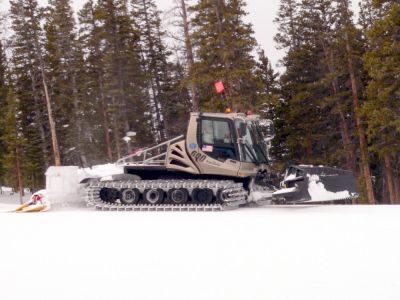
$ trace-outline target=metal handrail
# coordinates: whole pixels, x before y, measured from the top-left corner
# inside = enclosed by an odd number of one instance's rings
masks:
[[[116,165],[127,165],[125,164],[134,165],[153,165],[160,166],[165,165],[166,158],[168,149],[171,144],[178,141],[183,139],[185,135],[182,135],[162,143],[158,145],[140,150],[135,153],[131,154],[120,159],[116,163]],[[151,151],[155,151],[159,153],[155,155],[151,155]],[[133,161],[136,158],[141,158],[143,155],[143,158],[139,160]],[[166,147],[165,151],[160,148]],[[159,159],[163,157],[165,159]]]

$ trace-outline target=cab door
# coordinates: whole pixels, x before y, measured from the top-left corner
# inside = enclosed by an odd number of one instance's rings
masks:
[[[222,175],[236,177],[240,166],[239,150],[237,143],[237,136],[233,121],[229,119],[208,117],[199,117],[197,127],[197,143],[192,143],[187,146],[194,148],[191,151],[191,156],[194,161],[203,174],[209,174]]]

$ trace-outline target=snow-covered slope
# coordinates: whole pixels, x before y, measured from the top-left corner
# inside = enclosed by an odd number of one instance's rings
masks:
[[[55,211],[39,214],[0,214],[1,241],[0,254],[0,299],[163,299],[180,300],[197,299],[202,300],[219,299],[400,299],[400,243],[398,237],[400,230],[400,207],[373,206],[325,206],[321,207],[289,207],[245,208],[230,212],[214,213],[141,213],[99,212],[88,210]]]

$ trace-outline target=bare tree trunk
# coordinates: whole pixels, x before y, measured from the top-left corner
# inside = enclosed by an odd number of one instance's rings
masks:
[[[40,136],[41,140],[42,155],[43,155],[45,165],[46,169],[49,167],[49,154],[46,145],[46,137],[45,130],[42,118],[42,113],[40,108],[39,99],[39,98],[36,87],[36,77],[34,74],[32,77],[31,86],[33,95],[35,115],[35,119]],[[32,73],[34,73],[33,70]]]
[[[78,151],[77,151],[79,156],[79,160],[81,167],[86,167],[88,166],[86,157],[85,152],[82,146],[82,122],[81,118],[79,114],[79,105],[78,92],[76,80],[76,75],[75,71],[72,71],[73,75],[72,76],[72,80],[73,92],[72,90],[73,98],[74,113],[75,119],[75,127],[77,139],[75,142],[76,142]]]
[[[158,132],[159,140],[158,142],[162,141],[164,137],[163,134],[162,128],[161,111],[159,102],[157,98],[157,88],[154,86],[153,79],[150,79],[150,88],[152,92],[152,100],[154,104],[156,117],[156,127]]]
[[[46,102],[47,109],[48,113],[48,117],[50,128],[53,152],[55,162],[55,166],[61,166],[61,161],[57,136],[55,127],[55,123],[53,119],[53,116],[50,96],[49,96],[47,84],[46,80],[44,63],[39,42],[39,38],[37,32],[34,32],[35,36],[35,53],[38,60],[41,74],[42,78],[42,83],[44,91]]]
[[[290,18],[290,27],[291,32],[290,34],[292,39],[291,44],[292,42],[291,49],[292,47],[294,48],[296,47],[298,43],[297,44],[296,37],[295,32],[296,32],[295,28],[295,24],[293,12],[294,11],[293,2],[291,1],[289,2]]]
[[[156,116],[157,118],[156,122],[161,140],[166,138],[166,130],[164,124],[165,118],[162,114],[162,104],[159,100],[161,89],[160,83],[158,79],[158,74],[150,74],[151,78],[150,83],[150,87],[152,91],[153,95],[153,99],[154,103]],[[148,8],[145,0],[142,1],[147,33],[149,41],[149,50],[152,56],[154,53],[154,45],[153,40],[151,34],[151,29],[150,22],[148,14]],[[151,73],[155,70],[148,68]]]
[[[367,196],[369,204],[375,204],[375,199],[372,181],[371,174],[369,166],[369,157],[365,134],[361,118],[359,111],[359,100],[357,84],[354,70],[353,66],[352,53],[348,34],[349,33],[345,32],[345,39],[347,56],[348,64],[348,69],[350,76],[352,90],[353,102],[354,110],[359,141],[360,146],[361,158],[361,163],[367,191]]]
[[[21,170],[20,162],[20,158],[19,149],[17,145],[15,149],[16,161],[16,169],[17,181],[19,190],[20,204],[23,204],[23,199],[24,193],[22,177]]]
[[[394,180],[393,171],[391,160],[391,157],[387,152],[384,156],[384,161],[386,172],[385,172],[387,184],[389,195],[389,199],[391,204],[397,204],[397,203]]]
[[[399,179],[396,175],[395,177],[394,183],[395,187],[395,194],[397,203],[399,203],[400,201],[399,197],[400,195],[400,186]]]
[[[105,97],[104,90],[103,75],[98,66],[96,69],[96,73],[98,77],[98,84],[100,100],[101,110],[103,118],[103,126],[106,149],[108,159],[111,163],[113,160],[113,156],[112,151],[110,134],[109,130],[110,124],[108,113],[108,109],[107,104]],[[94,46],[94,50],[96,57],[100,57],[100,50],[98,45]],[[94,32],[98,29],[94,20],[91,24],[93,26],[92,31]],[[91,14],[94,15],[95,11],[91,9]]]
[[[114,137],[116,148],[117,158],[120,159],[121,157],[120,141],[117,118],[115,116],[112,120],[113,124],[113,129]],[[116,103],[115,96],[112,96],[112,103],[115,108],[117,104]]]
[[[311,163],[312,161],[313,153],[312,148],[312,141],[311,139],[312,133],[310,130],[307,134],[306,139],[306,155],[308,163]]]
[[[390,204],[388,188],[387,183],[387,169],[385,165],[384,161],[382,161],[382,170],[383,168],[381,179],[381,185],[382,189],[380,203],[385,204]]]
[[[104,135],[106,147],[107,155],[110,162],[114,161],[113,160],[113,157],[111,145],[111,141],[109,129],[110,127],[109,118],[107,109],[107,105],[104,94],[104,90],[102,81],[101,77],[99,77],[99,81],[100,97],[101,107],[103,118],[103,123]],[[99,76],[101,76],[100,73]]]
[[[354,171],[352,172],[357,175],[356,160],[354,153],[354,148],[350,138],[349,130],[347,122],[342,109],[339,102],[337,106],[339,117],[342,141],[344,148],[347,154],[346,161],[347,159],[346,165],[348,169]],[[322,41],[325,57],[330,74],[336,74],[336,71],[334,67],[332,54],[327,48],[324,41]],[[333,94],[336,100],[339,101],[339,97],[338,96],[339,92],[339,88],[338,79],[336,75],[334,75],[331,85],[332,85]]]
[[[180,0],[180,4],[181,8],[183,25],[185,44],[186,55],[189,73],[190,75],[193,68],[194,62],[194,58],[193,49],[190,37],[189,23],[188,18],[186,5],[185,0]],[[189,84],[189,89],[191,93],[192,97],[192,111],[196,112],[200,111],[200,103],[197,88],[192,77]]]
[[[61,166],[61,160],[59,150],[58,140],[56,132],[55,123],[53,118],[53,114],[52,110],[50,97],[48,91],[46,80],[44,72],[43,65],[41,68],[42,78],[42,82],[45,94],[47,110],[48,112],[48,116],[50,127],[51,138],[52,142],[53,154],[54,154],[55,166]]]

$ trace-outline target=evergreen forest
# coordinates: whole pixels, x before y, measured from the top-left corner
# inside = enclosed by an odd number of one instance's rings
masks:
[[[167,140],[185,132],[190,111],[222,112],[226,104],[215,91],[214,83],[219,80],[224,82],[227,98],[236,112],[251,111],[274,121],[276,130],[272,153],[274,170],[281,171],[290,163],[334,166],[353,171],[357,178],[360,192],[359,203],[380,204],[396,204],[400,202],[400,2],[396,0],[362,0],[357,16],[352,10],[349,0],[281,0],[275,21],[279,31],[272,42],[285,53],[278,74],[265,52],[255,39],[253,27],[247,20],[246,2],[242,0],[171,0],[174,34],[169,34],[155,0],[87,0],[80,11],[73,12],[71,0],[49,0],[47,6],[40,6],[36,0],[10,0],[10,10],[1,17],[0,70],[0,184],[17,188],[29,187],[36,190],[44,186],[46,169],[52,165],[74,165],[85,167],[112,162],[140,148]]]

